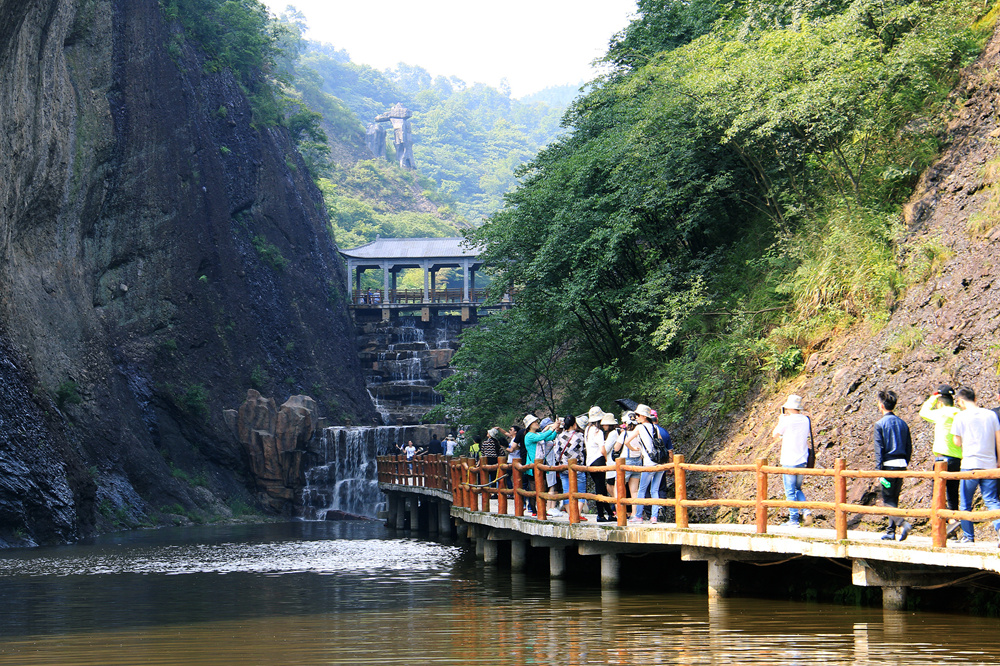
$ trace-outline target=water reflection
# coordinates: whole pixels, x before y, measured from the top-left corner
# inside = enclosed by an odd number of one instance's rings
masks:
[[[427,541],[393,539],[378,525],[303,524],[139,533],[66,548],[13,552],[0,558],[0,580],[6,602],[0,616],[0,662],[26,664],[643,664],[904,664],[993,663],[1000,659],[996,620],[748,599],[725,599],[710,604],[704,596],[610,591],[575,580],[554,581],[478,564],[462,549]]]

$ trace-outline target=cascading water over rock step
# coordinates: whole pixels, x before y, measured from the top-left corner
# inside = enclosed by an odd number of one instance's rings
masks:
[[[384,507],[384,497],[378,487],[376,464],[376,456],[396,453],[396,447],[412,440],[416,446],[423,447],[429,440],[432,432],[443,435],[444,426],[385,426],[381,427],[326,427],[309,449],[321,461],[305,473],[306,485],[302,493],[302,518],[324,520],[334,513],[375,518]]]
[[[433,388],[451,373],[449,363],[459,344],[458,339],[463,327],[460,317],[435,315],[426,323],[415,317],[403,317],[388,321],[366,323],[358,325],[358,343],[359,355],[372,398],[386,423],[404,425],[417,424],[441,399]]]

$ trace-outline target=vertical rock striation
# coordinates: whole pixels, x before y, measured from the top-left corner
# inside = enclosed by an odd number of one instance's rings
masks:
[[[0,363],[4,400],[23,403],[20,419],[30,422],[51,452],[41,463],[17,445],[5,420],[0,438],[11,461],[24,461],[40,485],[60,486],[47,528],[1,510],[16,488],[0,487],[0,530],[22,530],[43,540],[65,540],[91,529],[95,504],[137,521],[175,503],[192,512],[205,507],[204,497],[175,470],[203,474],[214,494],[224,498],[245,495],[246,455],[228,434],[221,409],[238,402],[252,383],[272,394],[309,392],[327,415],[362,423],[376,420],[354,349],[354,337],[346,307],[344,272],[325,221],[322,200],[283,129],[254,127],[251,108],[240,86],[229,72],[205,73],[201,51],[182,40],[177,26],[166,23],[155,0],[0,0],[0,321],[0,343],[9,349],[16,372]]]

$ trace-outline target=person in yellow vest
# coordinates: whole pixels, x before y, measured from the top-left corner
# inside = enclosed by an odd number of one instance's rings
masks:
[[[961,467],[962,449],[954,444],[952,432],[953,417],[961,411],[954,404],[954,389],[948,385],[940,385],[921,406],[919,416],[926,421],[934,424],[934,435],[932,451],[935,456],[935,462],[941,461],[946,463],[948,472],[959,472]],[[960,480],[950,478],[946,483],[946,500],[948,510],[957,510],[959,506],[959,492]],[[955,532],[961,524],[958,520],[949,519],[947,530],[949,535]]]

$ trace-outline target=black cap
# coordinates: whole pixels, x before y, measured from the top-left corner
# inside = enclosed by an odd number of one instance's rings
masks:
[[[948,396],[953,396],[955,392],[951,386],[947,385],[939,385],[936,391],[939,395]]]

